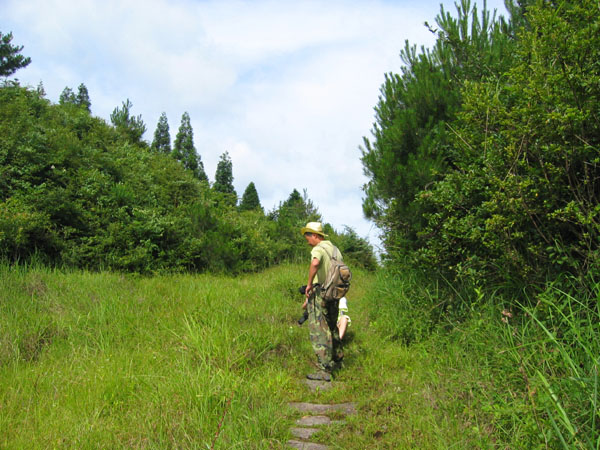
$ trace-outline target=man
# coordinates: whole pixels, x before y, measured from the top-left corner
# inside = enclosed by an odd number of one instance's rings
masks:
[[[337,301],[325,302],[321,297],[318,283],[324,283],[331,264],[331,258],[335,248],[324,233],[320,222],[310,222],[300,230],[307,242],[312,247],[311,254],[311,260],[306,288],[306,297],[303,307],[308,309],[309,316],[308,323],[310,334],[310,340],[317,359],[320,370],[316,373],[308,374],[307,378],[315,380],[331,381],[331,372],[341,364],[343,356],[342,345],[337,326],[339,305]]]

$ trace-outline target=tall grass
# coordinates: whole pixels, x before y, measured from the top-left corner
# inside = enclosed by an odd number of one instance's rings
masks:
[[[280,412],[288,394],[300,389],[296,382],[297,372],[309,355],[308,341],[299,327],[289,327],[300,312],[299,299],[291,296],[305,276],[298,268],[290,266],[258,275],[236,278],[182,275],[146,278],[108,273],[62,272],[47,269],[2,266],[0,273],[0,448],[275,448],[289,436],[289,422]]]
[[[381,339],[380,348],[389,350],[389,343],[405,344],[406,358],[398,367],[398,390],[410,386],[411,396],[398,393],[389,401],[402,405],[402,415],[419,431],[408,438],[405,431],[398,448],[563,448],[600,449],[598,398],[598,365],[600,357],[600,330],[599,283],[585,295],[579,292],[575,283],[568,289],[551,285],[533,301],[525,298],[507,298],[498,294],[503,290],[458,289],[454,286],[439,287],[420,274],[392,271],[380,273],[369,309],[373,329]],[[428,417],[430,422],[427,432],[421,422]],[[392,365],[382,365],[380,373],[386,373]],[[408,422],[398,426],[407,430]],[[389,397],[391,391],[387,388],[384,395]],[[413,378],[405,379],[408,371]]]
[[[574,283],[568,291],[551,285],[539,297],[534,307],[521,307],[525,317],[506,324],[505,339],[510,343],[510,353],[522,373],[529,397],[529,414],[536,420],[527,422],[520,420],[521,426],[531,428],[532,433],[537,433],[548,448],[563,448],[600,449],[600,440],[598,398],[598,368],[600,360],[600,308],[599,303],[600,285],[596,285],[589,295],[576,297],[573,293],[578,291]]]
[[[576,296],[576,291],[552,287],[519,310],[515,300],[477,290],[446,291],[414,274],[402,272],[373,275],[357,270],[348,296],[352,323],[345,339],[344,369],[336,375],[337,384],[329,391],[309,392],[302,381],[306,373],[315,369],[307,329],[296,324],[302,300],[296,288],[305,281],[306,266],[286,265],[264,272],[235,278],[209,275],[129,276],[110,273],[67,272],[37,267],[0,267],[0,448],[126,448],[271,449],[284,448],[297,414],[285,407],[288,401],[356,402],[358,413],[328,427],[312,438],[335,449],[562,448],[600,449],[598,420],[599,290],[589,297]],[[460,300],[460,315],[449,305]]]

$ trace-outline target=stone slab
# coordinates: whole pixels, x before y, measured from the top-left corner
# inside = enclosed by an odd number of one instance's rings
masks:
[[[287,404],[292,408],[304,413],[307,413],[321,415],[325,414],[329,412],[338,411],[347,414],[354,414],[356,411],[356,407],[355,403],[326,404],[319,404],[300,402],[292,402]]]
[[[304,439],[310,439],[310,437],[318,431],[320,431],[316,428],[292,428],[291,431],[292,435],[297,438]]]
[[[322,444],[293,440],[288,440],[287,445],[293,448],[301,450],[327,450],[330,448],[329,447]]]
[[[297,420],[296,423],[297,425],[306,426],[315,426],[328,425],[332,423],[331,419],[329,417],[320,415],[313,415],[309,416],[305,416]]]
[[[304,383],[310,388],[311,391],[316,392],[317,390],[324,391],[331,389],[333,387],[334,383],[330,382],[315,380],[304,379]]]

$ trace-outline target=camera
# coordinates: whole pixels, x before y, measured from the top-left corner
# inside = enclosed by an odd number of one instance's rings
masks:
[[[304,313],[302,317],[297,321],[298,325],[302,325],[308,318],[308,311],[304,309]],[[306,295],[306,285],[304,285],[299,288],[299,290],[300,294],[305,295]]]

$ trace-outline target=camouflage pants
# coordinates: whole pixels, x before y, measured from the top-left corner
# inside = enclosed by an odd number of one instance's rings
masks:
[[[307,308],[309,314],[308,321],[308,325],[310,333],[310,340],[318,361],[320,368],[331,373],[335,367],[336,363],[341,362],[343,355],[342,343],[339,337],[337,325],[339,306],[339,302],[324,302],[318,295],[313,295],[309,300]]]

